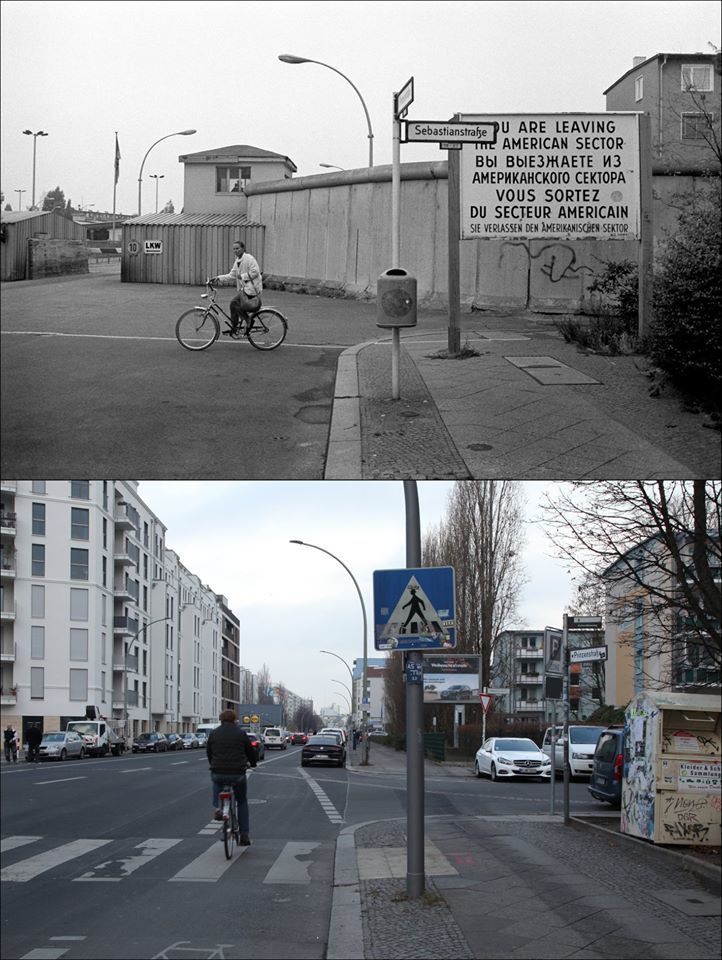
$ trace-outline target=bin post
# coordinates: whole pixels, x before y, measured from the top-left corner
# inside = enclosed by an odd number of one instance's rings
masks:
[[[377,282],[377,326],[392,329],[392,400],[400,399],[400,328],[416,326],[417,320],[417,281],[402,268],[395,266],[380,275]]]

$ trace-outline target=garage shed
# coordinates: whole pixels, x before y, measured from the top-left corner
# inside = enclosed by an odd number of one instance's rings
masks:
[[[266,231],[263,225],[249,221],[245,215],[205,214],[157,214],[135,218],[123,224],[121,266],[121,281],[129,282],[201,285],[208,277],[228,272],[233,262],[232,244],[237,239],[242,240],[263,271],[264,236]]]
[[[29,250],[31,240],[52,241],[70,241],[70,244],[54,244],[53,256],[57,263],[57,269],[51,269],[35,275],[45,275],[76,272],[87,272],[87,254],[83,271],[80,264],[84,250],[85,231],[83,227],[56,213],[39,211],[3,211],[0,218],[0,280],[11,281],[30,279],[32,275]]]

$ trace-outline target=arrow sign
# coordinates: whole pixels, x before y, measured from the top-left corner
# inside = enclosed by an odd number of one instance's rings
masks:
[[[491,694],[485,693],[479,693],[479,696],[483,710],[484,714],[488,712],[493,698]]]
[[[607,645],[603,645],[595,647],[583,648],[570,651],[569,659],[571,663],[576,663],[594,661],[606,661],[607,657],[608,649]]]

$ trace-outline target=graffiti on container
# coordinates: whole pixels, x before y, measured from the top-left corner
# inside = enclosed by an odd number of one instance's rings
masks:
[[[700,823],[684,823],[677,821],[673,823],[664,823],[664,830],[668,839],[673,840],[681,840],[700,843],[704,842],[710,831],[710,826]]]
[[[630,831],[642,837],[652,838],[654,829],[654,795],[649,789],[639,789],[639,784],[635,784],[635,791],[624,791],[623,796],[621,818],[623,832],[628,832],[629,827],[634,828]]]
[[[500,261],[503,256],[503,248],[507,246],[512,247],[520,247],[525,250],[530,261],[545,257],[544,261],[539,270],[554,284],[564,280],[574,279],[579,275],[585,272],[594,275],[592,268],[586,265],[577,265],[576,255],[573,247],[565,244],[557,243],[546,244],[536,253],[532,253],[528,243],[524,242],[505,242],[502,246]]]
[[[663,739],[663,752],[677,752],[698,753],[708,755],[719,753],[720,747],[719,739],[707,733],[679,729],[664,732]]]

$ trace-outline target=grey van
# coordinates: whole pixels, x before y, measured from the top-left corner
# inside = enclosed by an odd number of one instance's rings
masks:
[[[593,762],[591,778],[588,787],[589,792],[595,799],[606,802],[617,808],[621,808],[621,797],[624,762],[624,726],[613,726],[606,729],[600,734],[596,747]]]

